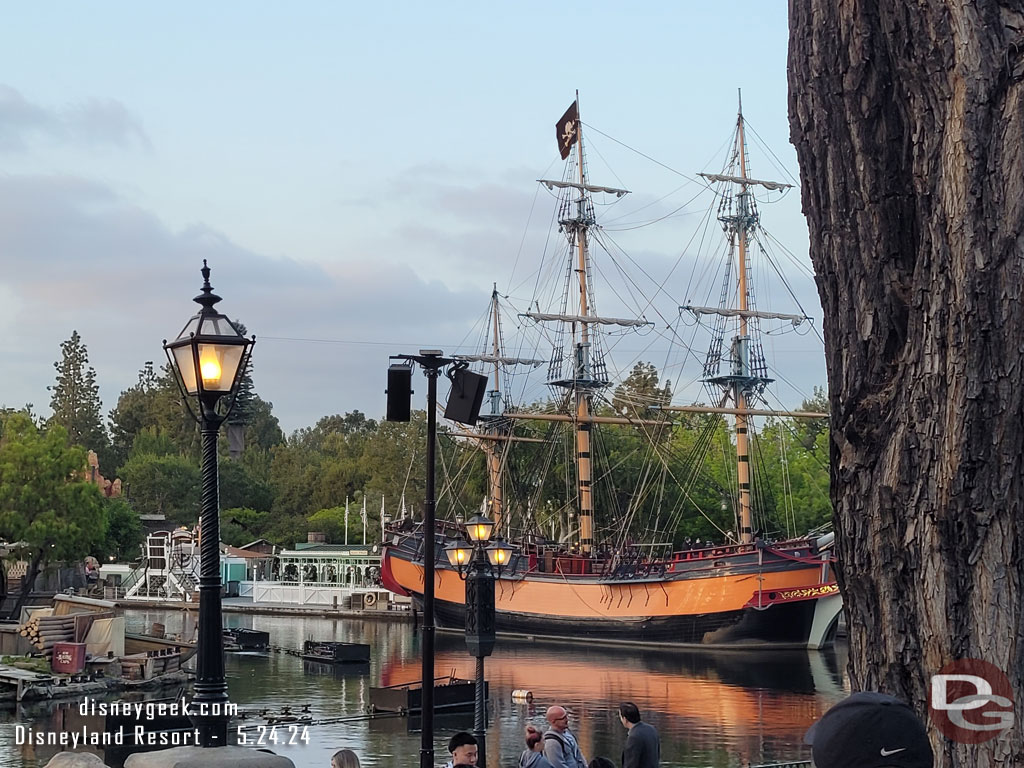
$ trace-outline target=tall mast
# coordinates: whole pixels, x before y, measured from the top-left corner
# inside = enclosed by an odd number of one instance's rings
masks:
[[[724,304],[728,291],[723,292],[723,306],[719,308],[686,306],[681,308],[697,314],[715,314],[721,317],[705,367],[705,382],[722,387],[734,401],[737,461],[739,535],[740,543],[750,543],[753,539],[749,430],[752,417],[761,411],[751,411],[750,404],[770,381],[759,341],[756,337],[759,322],[763,319],[785,319],[797,324],[807,318],[800,316],[757,311],[751,299],[752,294],[748,281],[747,250],[751,235],[759,226],[759,218],[751,187],[760,186],[772,191],[790,188],[785,183],[753,179],[748,176],[745,149],[745,125],[740,100],[737,121],[735,157],[738,161],[739,176],[726,174],[699,174],[711,182],[721,182],[739,185],[739,191],[734,197],[735,206],[719,218],[730,239],[729,259],[735,252],[737,263],[738,308],[726,308]],[[722,347],[726,317],[737,317],[736,335],[731,340],[728,371],[721,371]],[[750,333],[752,321],[755,338]]]
[[[738,379],[733,385],[736,408],[737,473],[739,497],[740,542],[746,544],[753,540],[751,501],[748,424],[746,393],[746,386]],[[736,351],[742,371],[748,376],[750,371],[748,321],[746,313],[748,308],[747,271],[746,265],[749,218],[749,200],[750,194],[748,185],[744,180],[737,198],[737,215],[736,237],[738,244],[738,263],[739,333]],[[741,99],[738,113],[737,136],[741,179],[747,179],[745,151],[744,125]]]
[[[577,386],[575,390],[577,420],[575,425],[577,454],[577,464],[580,524],[580,545],[583,553],[590,554],[593,544],[593,509],[592,486],[590,402],[591,394],[588,388]],[[577,244],[578,258],[577,270],[579,282],[579,313],[581,318],[588,316],[587,275],[587,216],[585,187],[586,183],[582,139],[581,119],[578,124],[576,147],[577,151],[579,183],[581,187],[578,208]],[[580,340],[576,350],[577,382],[590,380],[590,354],[589,323],[581,319],[580,324]],[[576,91],[577,109],[580,100]]]
[[[623,197],[629,190],[588,185],[579,116],[579,101],[578,97],[555,126],[561,159],[571,162],[573,143],[575,147],[578,181],[570,181],[571,171],[569,165],[562,180],[538,180],[550,189],[559,189],[559,227],[566,236],[569,248],[565,289],[561,312],[525,312],[524,316],[542,322],[557,322],[560,329],[571,328],[572,350],[567,352],[560,344],[554,349],[549,369],[548,385],[565,389],[568,417],[574,422],[579,513],[579,541],[582,552],[591,553],[594,542],[591,439],[593,394],[609,386],[599,335],[593,330],[602,325],[639,327],[651,324],[642,318],[597,317],[589,297],[588,231],[595,223],[591,194],[595,192]],[[578,302],[573,302],[572,287],[578,288]]]
[[[490,495],[489,502],[489,514],[497,530],[503,515],[503,498],[501,468],[501,462],[496,441],[482,441],[487,463]],[[501,408],[500,359],[501,352],[500,341],[500,315],[498,303],[498,292],[494,283],[492,294],[492,314],[493,334],[492,351],[494,363],[492,389],[488,394],[490,400],[492,417],[499,417]]]

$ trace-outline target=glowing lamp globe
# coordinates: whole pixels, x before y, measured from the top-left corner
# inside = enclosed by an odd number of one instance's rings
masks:
[[[504,540],[499,538],[486,549],[489,562],[500,569],[508,565],[512,555],[513,549]]]
[[[494,522],[485,517],[480,515],[476,515],[466,522],[465,527],[467,536],[471,542],[476,543],[489,541],[495,526]]]
[[[460,568],[460,569],[468,564],[472,555],[472,549],[470,545],[463,543],[455,543],[445,547],[446,555],[451,565]]]
[[[210,270],[205,261],[202,271],[204,283],[200,294],[193,300],[201,305],[201,310],[189,320],[179,335],[171,342],[164,342],[164,349],[185,393],[198,399],[205,406],[212,407],[220,397],[233,391],[255,339],[243,337],[226,315],[217,312],[213,307],[222,299],[213,293],[209,282]]]

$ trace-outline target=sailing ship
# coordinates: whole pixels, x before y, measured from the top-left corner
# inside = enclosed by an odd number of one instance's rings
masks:
[[[759,311],[754,305],[748,249],[759,222],[753,191],[789,186],[748,177],[742,106],[739,111],[732,161],[720,174],[701,174],[707,183],[729,189],[719,196],[718,218],[728,238],[728,265],[720,307],[685,305],[678,310],[698,318],[711,317],[714,333],[701,380],[719,398],[713,407],[657,405],[640,410],[599,408],[603,394],[611,385],[604,330],[624,333],[649,327],[641,306],[633,317],[605,317],[596,312],[591,246],[602,235],[595,213],[595,195],[623,198],[627,190],[590,184],[577,99],[555,127],[565,171],[561,179],[540,181],[558,197],[558,226],[565,239],[562,279],[552,294],[562,302],[544,310],[535,300],[522,317],[545,327],[544,337],[558,342],[547,364],[547,383],[559,408],[540,413],[512,410],[502,390],[501,371],[513,365],[538,365],[539,359],[507,356],[502,351],[496,289],[492,296],[492,344],[488,354],[465,357],[494,369],[482,427],[468,437],[485,451],[489,486],[486,514],[507,532],[517,555],[498,577],[495,592],[497,631],[578,641],[669,646],[755,646],[819,648],[831,643],[841,604],[832,569],[831,534],[771,541],[754,530],[750,437],[755,416],[800,416],[763,407],[762,394],[770,381],[758,333],[761,323],[777,320],[797,324],[807,317]],[[605,425],[626,425],[647,431],[655,443],[671,433],[670,416],[706,412],[711,420],[733,417],[736,489],[733,500],[738,531],[721,544],[678,545],[630,539],[624,522],[604,526],[612,541],[595,539],[595,433]],[[517,426],[529,423],[565,426],[571,430],[572,463],[563,470],[565,485],[571,485],[574,529],[572,537],[523,530],[514,535],[502,489],[515,443],[550,439],[525,436]],[[381,580],[392,591],[423,600],[424,540],[422,528],[407,519],[388,528]],[[443,554],[446,546],[461,539],[458,527],[442,522],[435,535],[435,618],[441,627],[462,628],[465,615],[466,584]],[[672,461],[667,451],[655,449],[663,463]],[[636,477],[631,496],[643,494]],[[623,509],[599,510],[605,516]]]

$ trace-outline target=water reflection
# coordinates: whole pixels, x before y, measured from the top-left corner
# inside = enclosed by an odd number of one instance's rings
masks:
[[[568,707],[585,756],[606,755],[618,763],[625,734],[615,711],[619,701],[632,699],[661,733],[665,766],[731,768],[756,762],[805,756],[801,735],[815,719],[844,694],[844,655],[795,652],[746,653],[734,651],[719,653],[636,651],[544,642],[501,642],[485,667],[492,692],[488,752],[490,768],[517,765],[526,723],[542,724],[544,710],[554,702]],[[411,625],[374,621],[226,614],[227,625],[267,630],[275,647],[299,648],[306,639],[364,642],[372,646],[371,662],[366,665],[323,665],[282,653],[229,655],[227,665],[231,700],[248,713],[244,723],[265,722],[258,715],[275,714],[287,706],[294,714],[306,707],[315,721],[334,721],[309,727],[309,745],[278,745],[277,751],[291,758],[299,768],[326,768],[331,754],[342,747],[355,750],[365,766],[418,766],[419,724],[406,718],[367,718],[369,688],[420,679],[419,638]],[[16,721],[38,722],[40,727],[55,727],[53,711],[15,708],[0,711],[0,766],[42,766],[49,755],[12,748]],[[439,634],[436,644],[436,674],[472,678],[475,667],[460,635]],[[167,611],[138,611],[128,613],[129,628],[142,629],[159,620],[169,633],[192,634],[195,614]],[[445,716],[435,723],[437,765],[447,758],[444,746],[452,731],[472,726],[472,716]],[[513,703],[510,693],[518,688],[533,691],[533,703]]]

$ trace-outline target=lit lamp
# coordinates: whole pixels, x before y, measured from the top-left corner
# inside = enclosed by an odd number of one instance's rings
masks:
[[[509,564],[513,550],[504,540],[499,538],[490,546],[486,548],[487,557],[491,565],[498,568],[500,573],[501,569]]]
[[[256,337],[244,338],[228,318],[213,308],[222,299],[213,293],[209,282],[210,270],[204,259],[202,271],[204,282],[200,294],[193,299],[202,307],[173,342],[164,341],[164,349],[189,411],[200,425],[202,441],[202,493],[199,591],[200,598],[196,679],[192,703],[193,717],[202,747],[226,747],[228,722],[227,708],[228,696],[224,668],[222,625],[219,518],[219,487],[217,445],[219,429],[234,405],[238,377],[246,366]]]
[[[465,597],[465,628],[468,651],[477,659],[476,668],[474,719],[474,733],[479,749],[477,765],[486,766],[486,706],[484,668],[484,658],[492,653],[495,642],[495,580],[510,561],[513,549],[501,538],[489,545],[495,526],[493,521],[481,515],[475,515],[463,525],[468,541],[449,544],[444,550],[449,562],[466,582]]]
[[[494,527],[494,522],[481,515],[476,515],[469,520],[465,525],[466,534],[469,540],[474,543],[485,543],[490,540]]]
[[[467,544],[461,542],[448,545],[444,550],[448,559],[450,564],[458,569],[461,574],[468,564],[473,553],[473,548]]]

